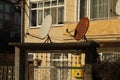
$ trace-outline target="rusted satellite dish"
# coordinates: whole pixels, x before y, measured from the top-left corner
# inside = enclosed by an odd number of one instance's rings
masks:
[[[75,39],[78,40],[83,39],[81,38],[85,37],[85,35],[88,29],[89,25],[89,19],[86,17],[85,17],[81,19],[77,25],[75,29],[74,36]]]

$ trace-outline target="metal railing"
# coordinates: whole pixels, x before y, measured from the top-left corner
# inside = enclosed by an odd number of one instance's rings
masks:
[[[77,54],[76,56],[76,54],[64,53],[57,53],[53,54],[55,53],[51,54],[48,53],[44,54],[40,54],[38,55],[36,54],[37,57],[35,57],[41,61],[42,62],[38,65],[35,64],[38,62],[34,62],[36,63],[33,65],[37,65],[33,67],[34,69],[34,80],[84,80],[84,66],[81,65],[81,54]],[[35,60],[37,61],[39,60]]]
[[[14,66],[0,66],[0,80],[15,80],[14,71]]]

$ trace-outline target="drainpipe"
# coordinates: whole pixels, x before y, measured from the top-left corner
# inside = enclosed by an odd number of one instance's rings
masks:
[[[21,43],[24,43],[24,35],[25,23],[24,24],[25,18],[25,13],[24,15],[25,9],[25,0],[22,0],[21,7]]]

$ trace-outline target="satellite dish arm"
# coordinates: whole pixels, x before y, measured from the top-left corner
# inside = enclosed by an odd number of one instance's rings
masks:
[[[48,43],[49,40],[51,44],[52,43],[53,43],[49,35],[48,33],[47,38],[44,43]]]
[[[52,43],[53,43],[48,33],[47,38],[45,41],[46,44],[49,40],[51,44]],[[32,37],[36,37],[35,38],[43,40],[44,39],[33,35],[29,33],[25,33],[28,35]]]
[[[75,28],[74,36],[73,36],[74,38],[77,33],[77,30]]]
[[[32,37],[38,38],[39,39],[43,39],[41,38],[36,36],[29,33],[25,33],[28,35]]]
[[[111,9],[110,8],[110,12],[117,16],[120,16],[120,15],[119,15]]]
[[[74,37],[75,36],[70,33],[74,31],[72,30],[73,31],[69,31],[67,28],[66,31],[70,36]]]

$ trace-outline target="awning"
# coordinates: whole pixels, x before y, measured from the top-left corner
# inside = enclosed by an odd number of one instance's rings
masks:
[[[83,51],[88,47],[98,47],[98,44],[96,42],[92,41],[87,41],[89,42],[83,42],[69,43],[18,43],[12,42],[14,43],[10,43],[8,44],[16,47],[17,47],[21,49],[25,49],[26,51],[33,52],[57,52],[55,51],[60,52],[62,52],[60,51],[64,52],[68,51],[67,52],[71,51],[69,52]]]

